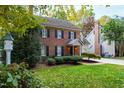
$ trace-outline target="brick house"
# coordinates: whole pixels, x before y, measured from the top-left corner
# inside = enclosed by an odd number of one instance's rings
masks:
[[[57,19],[53,18],[43,17],[44,18],[48,21],[44,23],[41,24],[45,27],[45,28],[41,30],[41,56],[62,56],[75,55],[79,55],[81,54],[80,47],[81,49],[80,33],[80,29],[74,25],[70,22],[65,20]]]

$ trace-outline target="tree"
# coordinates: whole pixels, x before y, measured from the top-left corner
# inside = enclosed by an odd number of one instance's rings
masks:
[[[115,19],[111,19],[110,22],[109,22],[103,26],[102,33],[105,33],[103,34],[105,39],[105,40],[114,41],[115,41],[116,45],[116,49],[117,51],[115,52],[119,52],[117,54],[117,56],[123,56],[124,54],[124,24],[123,26],[124,22],[124,19],[120,18],[113,18]]]
[[[83,29],[84,25],[88,24],[89,22],[89,20],[91,17],[92,19],[94,15],[93,8],[94,7],[90,6],[82,5],[79,10],[76,10],[74,6],[72,5],[68,7],[67,10],[67,16],[68,20],[72,22],[82,29]]]
[[[23,62],[27,62],[31,68],[32,67],[33,67],[39,62],[41,53],[40,51],[41,49],[41,45],[40,40],[41,42],[40,34],[40,30],[37,28],[33,29],[28,29],[28,33],[27,31],[26,33],[23,37],[19,37],[18,34],[19,33],[12,33],[12,34],[14,37],[15,38],[14,43],[14,48],[12,54],[12,62],[19,63]]]
[[[65,5],[66,6],[60,5],[53,5],[55,6],[51,5],[38,5],[40,6],[36,6],[36,10],[39,10],[40,11],[40,15],[43,16],[53,17],[55,18],[62,19],[70,21],[82,29],[83,28],[84,20],[89,19],[87,18],[92,17],[93,19],[94,14],[93,10],[93,6],[90,6],[82,5],[79,10],[76,9],[74,5],[69,5],[71,6]]]
[[[27,6],[18,6],[14,5],[10,6],[11,5],[6,6],[8,5],[2,5],[4,6],[0,6],[0,35],[2,35],[8,32],[18,32],[20,36],[21,35],[24,34],[27,30],[29,28],[35,28],[36,26],[40,26],[41,23],[45,21],[45,20],[40,17],[33,15],[32,14],[32,6],[28,6],[30,7],[28,9]]]
[[[41,44],[40,43],[39,32],[38,33],[37,28],[42,28],[41,23],[47,21],[42,18],[34,15],[34,6],[32,5],[28,5],[30,6],[0,6],[0,16],[0,35],[5,34],[9,32],[11,33],[14,38],[14,49],[12,53],[12,62],[21,63],[19,62],[24,62],[24,61],[28,63],[31,67],[36,64],[39,60],[40,54],[40,48]]]
[[[99,20],[100,25],[104,26],[105,24],[109,22],[111,18],[109,16],[103,15],[105,16],[102,16]]]

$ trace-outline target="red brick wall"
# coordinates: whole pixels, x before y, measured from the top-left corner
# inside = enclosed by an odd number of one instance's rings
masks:
[[[44,45],[49,46],[49,56],[54,56],[55,54],[55,46],[64,46],[64,51],[65,49],[64,54],[65,55],[67,55],[67,48],[66,48],[68,40],[69,40],[68,37],[68,32],[73,30],[67,30],[63,29],[64,33],[63,37],[64,35],[64,38],[62,39],[57,39],[55,36],[55,29],[58,30],[57,28],[48,28],[50,31],[50,37],[48,38],[43,38],[42,37],[41,42],[43,42]],[[76,38],[79,38],[80,36],[80,32],[79,31],[75,31],[76,33]],[[76,52],[76,54],[80,54],[78,53]],[[78,48],[78,50],[79,50],[79,49]]]

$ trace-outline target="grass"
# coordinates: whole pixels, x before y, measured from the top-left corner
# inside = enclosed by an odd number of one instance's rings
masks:
[[[103,65],[86,65],[68,66],[61,66],[45,67],[47,68],[43,67],[34,71],[36,71],[36,75],[40,77],[43,82],[45,86],[53,88],[53,87],[56,88],[119,88],[124,87],[124,66],[117,65],[105,64]]]

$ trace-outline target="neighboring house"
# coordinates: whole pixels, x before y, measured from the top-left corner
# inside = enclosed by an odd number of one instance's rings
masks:
[[[115,52],[115,41],[113,41],[109,42],[108,40],[104,40],[104,38],[101,34],[101,52],[102,54],[100,55],[105,56],[113,56],[114,57],[116,53]]]
[[[85,37],[90,44],[89,44],[86,46],[87,50],[86,48],[87,51],[82,50],[82,52],[93,53],[97,54],[95,55],[108,56],[115,56],[115,42],[113,41],[109,43],[106,39],[105,41],[102,33],[101,35],[101,27],[98,22],[97,20],[94,25],[94,27],[92,31],[88,34],[85,36],[87,37]]]
[[[52,18],[44,17],[48,22],[43,23],[42,25],[46,27],[45,28],[41,30],[41,38],[42,36],[41,43],[42,43],[41,46],[41,56],[58,56],[75,55],[80,55],[81,53],[81,44],[82,42],[80,40],[80,32],[81,30],[70,22],[65,20],[58,19]]]

